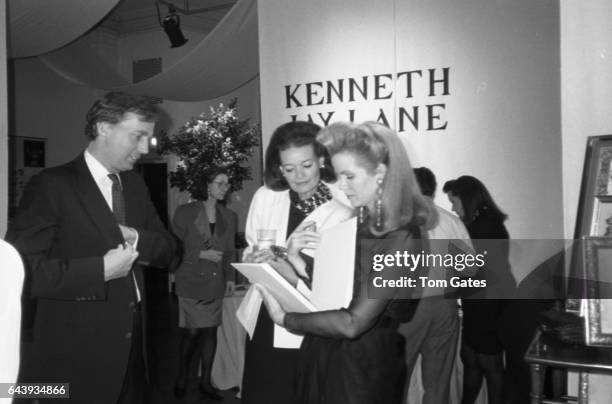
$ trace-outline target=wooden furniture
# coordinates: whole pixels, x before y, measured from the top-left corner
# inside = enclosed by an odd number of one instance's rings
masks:
[[[547,404],[577,402],[579,404],[588,404],[588,376],[590,372],[607,373],[612,374],[612,349],[565,344],[545,335],[538,331],[534,337],[525,355],[525,361],[530,365],[531,379],[531,404]],[[566,397],[564,398],[547,399],[543,397],[543,389],[545,372],[548,367],[575,371],[579,373],[578,397],[576,401]]]

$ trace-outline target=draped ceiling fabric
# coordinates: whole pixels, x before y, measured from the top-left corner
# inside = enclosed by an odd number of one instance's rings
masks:
[[[198,101],[216,98],[226,94],[240,87],[257,76],[259,71],[258,44],[257,2],[250,0],[239,0],[215,28],[183,58],[156,76],[132,85],[112,66],[104,62],[86,36],[63,48],[39,57],[52,69],[64,77],[80,85],[85,85],[96,88],[121,91],[179,101]]]
[[[120,74],[117,69],[106,62],[97,52],[95,47],[90,43],[91,39],[86,36],[75,41],[70,45],[43,56],[39,57],[45,64],[61,76],[79,85],[81,85],[104,89],[128,85],[129,81]]]
[[[15,58],[35,56],[55,50],[71,42],[85,33],[106,16],[117,4],[120,0],[98,0],[94,1],[72,0],[7,0],[9,30],[8,51],[10,57]]]

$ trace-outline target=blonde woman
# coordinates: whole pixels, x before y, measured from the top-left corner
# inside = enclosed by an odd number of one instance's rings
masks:
[[[274,322],[292,331],[307,334],[300,349],[297,377],[297,402],[305,404],[340,403],[392,404],[401,402],[405,372],[403,337],[397,331],[399,323],[409,319],[415,308],[415,301],[396,299],[395,291],[387,290],[378,298],[368,298],[368,287],[374,275],[371,265],[361,264],[361,254],[406,251],[420,252],[424,246],[421,239],[422,230],[433,226],[438,218],[432,203],[422,196],[414,177],[405,149],[396,134],[388,128],[374,122],[357,125],[339,122],[323,129],[317,139],[328,149],[338,180],[338,186],[346,195],[359,216],[353,299],[347,308],[306,314],[286,313],[272,296],[262,286],[265,304]],[[402,297],[410,297],[410,292]]]

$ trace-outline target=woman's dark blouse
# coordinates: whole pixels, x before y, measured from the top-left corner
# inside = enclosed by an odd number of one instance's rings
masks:
[[[462,300],[463,314],[463,342],[477,352],[487,354],[496,354],[502,352],[503,348],[499,336],[499,328],[498,323],[503,307],[504,301],[499,298],[513,292],[515,285],[508,260],[509,252],[509,235],[502,218],[485,210],[476,216],[474,220],[466,226],[477,253],[487,251],[485,269],[480,272],[487,281],[487,289],[479,291],[486,294],[486,300],[474,299],[480,295],[468,296]]]

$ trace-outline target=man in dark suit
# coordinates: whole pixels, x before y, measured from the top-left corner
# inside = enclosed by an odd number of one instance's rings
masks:
[[[74,160],[64,165],[44,170],[31,179],[23,195],[17,215],[9,228],[7,238],[21,253],[27,266],[28,294],[38,302],[33,325],[33,344],[28,363],[22,363],[22,381],[42,383],[70,382],[70,403],[141,403],[145,387],[145,356],[143,352],[142,301],[144,297],[143,265],[162,267],[169,265],[174,249],[174,241],[160,220],[150,199],[147,187],[137,173],[131,171],[139,157],[147,152],[158,114],[157,109],[147,98],[120,93],[110,93],[94,103],[87,114],[86,135],[91,139],[87,149]]]

